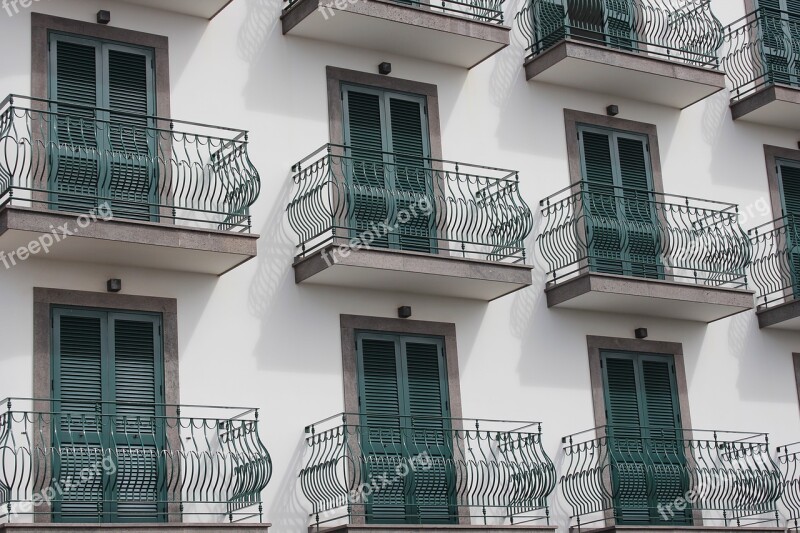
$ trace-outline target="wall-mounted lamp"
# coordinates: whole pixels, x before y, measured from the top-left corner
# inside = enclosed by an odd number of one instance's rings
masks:
[[[606,107],[606,112],[608,116],[617,116],[619,113],[619,107],[616,105],[610,105]]]
[[[391,63],[387,62],[383,62],[379,64],[378,69],[379,74],[386,75],[390,74],[392,70],[392,66]]]
[[[105,25],[110,23],[111,19],[111,15],[110,11],[106,10],[101,10],[97,12],[96,21],[98,22],[96,23]]]
[[[637,339],[644,339],[648,337],[648,332],[647,328],[636,328],[634,332],[636,340]]]
[[[122,285],[121,279],[109,279],[107,282],[107,291],[109,292],[116,293],[121,291]]]
[[[398,308],[398,317],[404,319],[410,318],[412,315],[412,310],[411,306],[402,306]]]

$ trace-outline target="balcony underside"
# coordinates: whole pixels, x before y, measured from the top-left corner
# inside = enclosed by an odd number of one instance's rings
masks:
[[[344,9],[337,8],[336,4],[342,5],[341,0],[332,4],[325,0],[299,0],[282,15],[283,33],[303,37],[401,55],[409,57],[470,68],[478,64],[507,46],[509,42],[510,28],[501,25],[473,20],[428,9],[381,0],[351,0],[344,2]]]
[[[532,284],[531,266],[493,262],[448,256],[389,250],[354,250],[346,257],[331,254],[339,247],[330,246],[305,258],[298,258],[294,265],[296,283],[314,284],[363,289],[412,293],[490,301],[516,291]]]
[[[731,109],[733,119],[748,122],[796,130],[800,129],[800,89],[786,86],[769,86],[757,92],[732,104]]]
[[[654,280],[604,274],[588,273],[568,280],[546,289],[548,307],[626,314],[686,320],[708,323],[755,308],[753,291],[693,285],[662,280]]]
[[[787,330],[800,331],[800,300],[792,300],[787,302],[771,307],[757,311],[757,315],[760,329],[766,328]]]
[[[143,531],[164,530],[176,533],[209,533],[215,531],[234,531],[240,533],[266,533],[272,524],[262,523],[247,524],[241,523],[208,523],[204,524],[190,523],[125,524],[123,523],[103,524],[58,524],[42,523],[16,524],[0,524],[0,532],[39,533],[67,533],[75,531],[80,531],[86,533],[106,533],[114,531],[125,531],[131,533]]]
[[[21,247],[25,247],[66,224],[75,234],[53,244],[47,253],[40,251],[30,258],[48,259],[179,271],[183,272],[221,275],[256,256],[258,235],[226,232],[172,225],[118,220],[97,220],[81,230],[73,214],[14,207],[6,207],[0,213],[0,247],[6,258]]]
[[[526,79],[658,104],[680,109],[685,108],[725,88],[725,75],[721,71],[692,66],[639,54],[571,40],[566,40],[525,62]]]
[[[170,0],[168,3],[163,0],[122,0],[125,2],[131,4],[165,10],[188,15],[204,18],[210,20],[234,0]]]

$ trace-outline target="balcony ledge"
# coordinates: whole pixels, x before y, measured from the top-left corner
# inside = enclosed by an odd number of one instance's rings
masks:
[[[307,257],[297,259],[294,265],[296,283],[315,284],[341,287],[402,292],[490,301],[532,285],[532,267],[527,265],[503,263],[449,256],[392,250],[351,250],[347,257],[336,255],[335,260],[331,255],[339,246],[329,245]]]
[[[792,300],[772,307],[758,310],[757,315],[759,324],[759,328],[764,329],[765,328],[800,331],[800,300]]]
[[[181,14],[193,16],[210,20],[226,8],[234,0],[171,0],[167,3],[162,0],[122,0],[127,3],[152,8],[170,11]]]
[[[636,53],[611,49],[604,46],[570,40],[565,40],[550,49],[527,60],[524,64],[526,79],[653,103],[679,109],[683,109],[716,93],[725,88],[725,75],[723,71],[693,66]]]
[[[772,85],[731,104],[731,112],[734,120],[749,122],[795,130],[800,129],[800,89],[793,87],[778,85]]]
[[[653,280],[606,274],[587,273],[546,288],[548,307],[637,315],[695,321],[708,323],[749,310],[754,308],[754,293],[748,290],[712,287],[661,280]]]
[[[298,36],[363,48],[468,68],[474,67],[510,44],[510,27],[443,13],[420,7],[382,0],[350,0],[342,4],[340,0],[332,4],[326,0],[298,0],[285,10],[281,18],[283,33]],[[331,10],[330,15],[321,13],[320,7]]]
[[[784,532],[785,528],[773,527],[750,526],[744,527],[700,526],[667,526],[617,526],[593,528],[585,526],[579,528],[575,526],[570,527],[570,533],[577,533],[580,531],[590,531],[594,533],[635,533],[645,531],[664,533],[697,533],[706,531],[710,532],[727,533],[773,533]]]
[[[119,220],[97,220],[82,230],[77,227],[75,214],[7,206],[0,213],[0,249],[7,254],[28,244],[66,224],[75,234],[53,245],[47,254],[40,252],[31,258],[95,263],[218,275],[222,275],[256,256],[258,234],[235,233],[173,225]]]
[[[250,532],[266,533],[272,525],[268,523],[255,523],[251,524],[243,523],[222,524],[216,523],[166,523],[144,524],[133,523],[85,524],[53,524],[49,523],[9,524],[0,524],[0,532],[41,533],[67,533],[75,531],[80,531],[85,533],[123,531],[134,533],[155,530],[166,530],[175,533],[188,533],[222,531],[235,531],[241,533]]]

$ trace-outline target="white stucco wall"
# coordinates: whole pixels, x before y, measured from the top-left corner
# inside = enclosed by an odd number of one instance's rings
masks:
[[[534,286],[489,304],[414,295],[295,285],[291,263],[296,238],[284,218],[290,195],[290,165],[327,141],[328,125],[325,65],[374,72],[381,61],[391,61],[394,76],[438,85],[444,158],[520,170],[522,194],[530,206],[568,184],[563,108],[602,113],[611,102],[620,106],[620,117],[658,125],[665,192],[739,203],[748,216],[747,228],[774,218],[762,209],[769,195],[762,144],[796,147],[798,132],[732,122],[725,91],[684,111],[524,81],[522,37],[514,29],[511,46],[471,71],[396,56],[281,35],[279,0],[237,0],[211,22],[106,0],[40,0],[12,17],[0,10],[0,93],[30,93],[30,11],[91,21],[99,8],[112,10],[112,25],[169,36],[173,117],[181,119],[250,129],[250,155],[261,175],[263,190],[253,212],[254,230],[260,234],[259,257],[221,278],[32,259],[10,270],[0,270],[0,396],[28,396],[32,386],[32,287],[104,291],[107,278],[122,278],[124,293],[178,298],[182,402],[260,406],[263,436],[274,459],[274,477],[265,494],[265,514],[277,533],[301,532],[309,512],[297,484],[306,425],[343,409],[339,317],[340,313],[394,317],[398,305],[412,305],[415,319],[456,323],[464,417],[542,420],[547,452],[559,463],[562,436],[593,427],[585,335],[632,337],[635,327],[648,327],[650,339],[683,343],[694,427],[769,432],[772,443],[800,441],[800,420],[791,352],[800,350],[800,336],[794,332],[760,331],[753,311],[706,326],[689,322],[547,309],[543,291],[545,265],[535,257]],[[724,24],[744,15],[743,0],[713,0],[715,11]],[[554,494],[554,517],[565,532],[566,510]],[[510,20],[522,2],[512,0],[506,8]]]

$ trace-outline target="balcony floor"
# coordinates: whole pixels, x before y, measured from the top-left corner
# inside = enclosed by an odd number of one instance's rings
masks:
[[[773,527],[765,527],[761,526],[733,527],[706,526],[617,526],[593,528],[584,526],[580,529],[581,532],[602,533],[682,533],[700,533],[704,532],[721,533],[774,533],[785,532],[785,528]],[[570,533],[578,533],[580,528],[575,527],[570,527]]]
[[[791,300],[765,309],[761,309],[757,311],[758,322],[761,329],[766,328],[796,331],[800,331],[800,300]]]
[[[537,56],[525,61],[526,79],[663,105],[679,109],[685,108],[725,88],[725,76],[722,71],[698,67],[642,54],[617,50],[593,44],[576,41],[566,40]]]
[[[174,533],[202,533],[223,532],[227,531],[239,533],[266,533],[272,525],[268,523],[256,523],[252,524],[238,523],[231,524],[227,523],[205,523],[201,524],[189,523],[126,524],[117,523],[111,524],[62,524],[36,523],[26,524],[16,523],[14,524],[0,524],[0,533],[67,533],[75,531],[86,533],[110,533],[114,531],[122,531],[129,533],[150,532],[156,530],[164,530]]]
[[[359,524],[357,525],[343,525],[320,529],[318,533],[422,533],[426,532],[445,533],[466,533],[470,532],[489,533],[554,533],[558,527],[554,526],[511,525],[507,526],[461,525],[375,525]],[[309,526],[309,533],[317,533],[316,526]]]
[[[77,215],[67,213],[16,207],[7,207],[0,211],[0,250],[7,255],[66,224],[75,234],[54,244],[46,254],[41,251],[30,258],[94,263],[217,275],[221,275],[256,256],[258,235],[228,232],[174,225],[118,220],[98,220],[81,230],[76,223]]]
[[[713,287],[661,280],[654,280],[606,274],[588,273],[562,282],[546,289],[548,307],[552,307],[686,320],[709,323],[754,308],[754,293],[748,290]]]
[[[800,88],[785,86],[769,86],[732,104],[731,109],[733,119],[741,121],[785,128],[795,130],[800,130]]]
[[[490,301],[516,291],[532,284],[532,267],[525,265],[493,262],[442,255],[437,255],[391,250],[354,250],[346,257],[330,255],[337,246],[329,246],[305,258],[298,258],[294,265],[296,283],[316,284],[341,287],[412,293]]]

